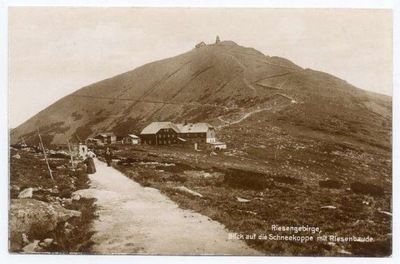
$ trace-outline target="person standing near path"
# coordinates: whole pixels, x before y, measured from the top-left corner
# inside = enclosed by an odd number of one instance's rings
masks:
[[[96,154],[89,149],[86,155],[86,159],[84,161],[85,165],[86,163],[87,170],[87,174],[92,174],[96,173],[96,170],[93,158],[97,157],[96,156]]]
[[[111,166],[112,158],[113,154],[110,148],[108,146],[105,153],[105,159],[107,163],[108,168],[109,167]]]

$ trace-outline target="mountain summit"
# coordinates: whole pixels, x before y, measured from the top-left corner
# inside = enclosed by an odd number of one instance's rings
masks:
[[[322,72],[302,68],[287,59],[265,55],[255,49],[241,46],[232,41],[217,41],[213,44],[199,44],[192,50],[178,56],[146,64],[133,70],[82,88],[58,101],[34,116],[11,132],[11,143],[18,142],[22,136],[28,142],[37,141],[36,130],[40,129],[46,144],[66,143],[66,139],[85,139],[106,131],[121,135],[136,133],[153,121],[194,122],[208,122],[219,128],[222,134],[226,133],[228,127],[237,126],[238,130],[249,129],[249,134],[253,129],[268,130],[267,124],[290,126],[289,131],[308,130],[353,138],[386,148],[390,147],[391,115],[391,98],[359,89],[338,78]],[[256,123],[251,120],[253,116],[259,117]]]

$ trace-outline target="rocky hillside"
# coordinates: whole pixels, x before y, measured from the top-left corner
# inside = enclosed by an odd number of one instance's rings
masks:
[[[316,131],[334,136],[348,136],[386,149],[390,148],[391,114],[391,98],[361,90],[334,76],[309,69],[304,69],[283,58],[267,56],[254,49],[240,46],[231,41],[224,41],[211,45],[201,45],[186,53],[175,57],[147,64],[136,69],[85,87],[63,98],[34,116],[11,132],[11,144],[19,141],[22,135],[27,142],[37,141],[36,130],[39,128],[44,137],[45,144],[65,143],[66,139],[84,139],[95,135],[100,132],[111,131],[119,135],[138,132],[151,121],[207,121],[221,128],[221,134],[225,134],[228,124],[252,130],[260,129],[261,135],[266,126],[265,122],[293,127],[297,131]],[[243,125],[253,115],[261,117],[257,122]],[[224,137],[228,143],[232,143],[229,137]]]

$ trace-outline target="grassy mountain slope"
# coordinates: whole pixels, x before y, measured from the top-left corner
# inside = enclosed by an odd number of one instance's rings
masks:
[[[198,121],[210,123],[217,128],[217,137],[229,146],[226,151],[213,155],[207,152],[177,147],[143,146],[113,146],[115,153],[121,160],[117,167],[144,186],[151,186],[159,189],[182,207],[196,211],[222,223],[232,232],[264,234],[271,224],[293,226],[306,225],[322,227],[323,234],[345,236],[372,236],[375,243],[307,243],[248,240],[248,244],[267,254],[293,255],[358,256],[390,256],[392,251],[392,171],[391,136],[392,102],[390,97],[364,91],[330,74],[302,68],[283,58],[267,56],[253,49],[240,46],[231,41],[200,47],[175,57],[147,64],[134,70],[85,87],[51,105],[11,132],[11,143],[19,142],[21,135],[29,143],[37,143],[36,129],[40,130],[46,144],[65,143],[67,138],[74,140],[95,136],[99,132],[111,131],[119,135],[138,132],[152,121]],[[183,185],[202,194],[203,198],[195,198],[181,194],[173,188]],[[237,200],[238,196],[250,200],[244,203]],[[161,166],[173,162],[176,166]],[[104,148],[99,146],[98,153],[102,153]]]
[[[42,133],[46,144],[64,143],[66,138],[83,139],[103,131],[112,131],[117,134],[138,133],[144,126],[153,121],[208,121],[224,130],[228,124],[242,126],[248,117],[256,115],[278,124],[294,127],[298,130],[309,129],[339,136],[347,136],[386,148],[390,148],[391,98],[364,91],[328,74],[302,68],[283,58],[266,56],[251,48],[242,47],[231,41],[225,41],[220,43],[201,47],[175,57],[147,64],[134,70],[93,84],[83,88],[60,100],[42,111],[11,132],[11,143],[17,142],[22,135],[28,141],[37,141],[35,131],[39,128]],[[266,123],[258,123],[251,126],[263,128]]]

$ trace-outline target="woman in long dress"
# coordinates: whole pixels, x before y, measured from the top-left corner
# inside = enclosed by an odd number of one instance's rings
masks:
[[[87,169],[87,174],[93,174],[97,171],[96,170],[93,158],[96,157],[96,154],[90,150],[89,150],[86,156],[86,160],[84,161],[86,165]]]

